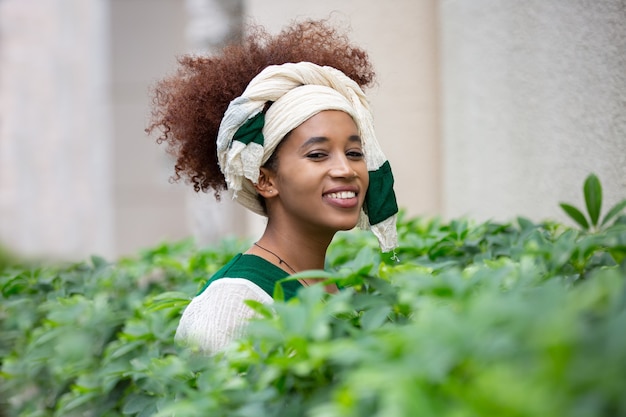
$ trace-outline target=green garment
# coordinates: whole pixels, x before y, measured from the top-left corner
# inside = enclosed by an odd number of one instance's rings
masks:
[[[247,279],[261,288],[271,297],[273,295],[275,283],[289,276],[287,272],[264,259],[256,255],[244,254],[236,254],[236,256],[213,275],[199,293],[200,294],[213,282],[221,278],[240,278]],[[284,282],[281,284],[284,292],[285,300],[286,301],[295,296],[298,290],[303,287],[298,280]]]

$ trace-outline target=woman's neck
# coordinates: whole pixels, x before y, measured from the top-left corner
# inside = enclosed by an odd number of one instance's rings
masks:
[[[318,235],[307,234],[303,233],[280,233],[268,223],[268,226],[263,235],[248,252],[262,257],[283,269],[288,270],[291,274],[308,270],[323,270],[325,263],[325,254],[332,238],[322,238]],[[322,279],[312,278],[298,280],[304,286],[309,286],[322,281]],[[325,286],[326,292],[330,293],[334,293],[338,291],[336,284],[330,284]]]
[[[264,257],[265,258],[274,256],[280,263],[280,259],[296,272],[300,272],[305,270],[320,269],[324,269],[326,251],[330,242],[310,236],[306,236],[302,234],[290,233],[281,233],[268,226],[263,235],[257,242],[257,248],[266,253]]]

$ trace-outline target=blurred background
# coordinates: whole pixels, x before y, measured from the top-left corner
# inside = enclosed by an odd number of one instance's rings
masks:
[[[186,53],[211,53],[228,41],[240,38],[246,22],[262,24],[275,33],[294,19],[329,18],[369,52],[378,73],[377,85],[369,91],[379,139],[394,169],[399,205],[411,216],[470,217],[479,220],[509,220],[520,214],[535,220],[564,220],[557,203],[564,201],[583,206],[581,184],[588,173],[596,172],[604,186],[605,208],[626,196],[626,0],[515,0],[393,0],[9,0],[0,0],[0,245],[17,254],[72,260],[95,254],[116,259],[163,241],[193,236],[203,245],[230,235],[257,237],[264,221],[226,200],[216,204],[211,194],[195,194],[189,185],[170,183],[174,163],[145,131],[150,109],[150,88],[156,81],[175,70],[177,57]]]

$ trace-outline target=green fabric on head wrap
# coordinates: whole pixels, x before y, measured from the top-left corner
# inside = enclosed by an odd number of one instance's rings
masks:
[[[261,112],[246,121],[234,134],[233,139],[247,145],[251,143],[256,143],[262,146],[264,145],[264,137],[262,132],[265,122],[265,114]]]
[[[364,208],[372,224],[377,224],[390,217],[398,212],[398,208],[393,187],[394,180],[389,162],[385,160],[385,163],[377,170],[369,172],[369,186],[365,197]]]

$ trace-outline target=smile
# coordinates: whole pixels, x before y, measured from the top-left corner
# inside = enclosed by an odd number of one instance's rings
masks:
[[[327,197],[331,199],[351,199],[356,197],[356,193],[352,191],[343,191],[341,192],[337,192],[326,194]]]
[[[323,197],[325,202],[337,208],[342,209],[349,209],[351,210],[359,207],[358,191],[354,190],[336,190],[338,191],[327,192]]]

